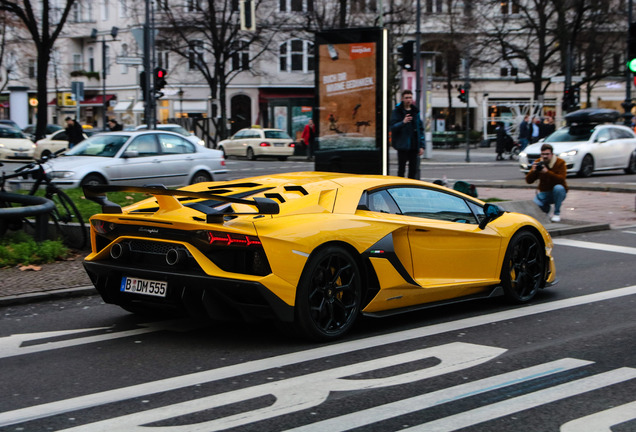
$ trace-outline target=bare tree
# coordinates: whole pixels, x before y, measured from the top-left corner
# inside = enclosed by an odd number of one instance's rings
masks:
[[[47,73],[53,47],[65,24],[75,0],[62,0],[63,7],[59,9],[52,7],[58,3],[52,3],[48,0],[39,0],[35,2],[28,0],[15,1],[5,0],[0,0],[0,11],[5,11],[13,15],[23,23],[34,42],[37,54],[37,98],[41,107],[46,107],[48,90],[47,85]],[[38,111],[36,126],[36,140],[44,136],[47,122],[47,113],[46,108]]]
[[[559,74],[571,76],[575,69],[568,69],[568,65],[575,52],[590,45],[590,35],[608,42],[607,36],[616,32],[607,27],[615,18],[614,14],[609,12],[609,1],[583,0],[533,0],[519,1],[481,0],[479,6],[475,5],[473,11],[482,15],[474,21],[480,24],[480,32],[482,36],[475,45],[475,59],[485,59],[488,63],[506,62],[513,66],[518,66],[521,74],[525,74],[527,78],[517,80],[532,82],[534,99],[538,99],[544,93],[550,84],[550,75]],[[615,49],[615,45],[611,44],[609,49]]]
[[[240,29],[238,0],[209,0],[204,3],[190,2],[190,7],[199,8],[193,13],[182,5],[167,6],[167,1],[157,13],[157,26],[160,30],[157,42],[163,49],[180,56],[182,64],[187,64],[188,68],[199,72],[210,89],[210,96],[219,101],[220,117],[212,119],[218,138],[223,139],[228,136],[227,121],[227,104],[226,97],[228,84],[241,73],[258,73],[251,65],[260,57],[271,51],[272,41],[276,35],[276,30],[285,25],[285,21],[267,11],[266,6],[273,7],[272,3],[265,0],[254,0],[257,21],[253,32]]]

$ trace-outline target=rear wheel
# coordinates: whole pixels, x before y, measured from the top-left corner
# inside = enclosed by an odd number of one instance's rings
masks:
[[[69,196],[63,192],[58,190],[54,193],[47,193],[46,197],[55,203],[55,209],[50,215],[55,227],[57,236],[68,246],[75,249],[81,249],[85,246],[87,238],[86,228],[82,217],[76,206]]]
[[[190,184],[192,184],[204,182],[208,182],[212,180],[212,178],[209,173],[208,173],[204,171],[199,171],[194,174]]]
[[[544,266],[545,256],[541,242],[535,235],[527,231],[522,231],[515,234],[512,238],[507,249],[502,266],[501,275],[501,281],[506,297],[516,303],[522,303],[530,301],[536,294],[544,282]]]
[[[594,170],[594,161],[591,155],[588,154],[583,158],[580,169],[578,173],[579,177],[587,177],[591,176]]]
[[[227,159],[227,155],[225,151],[224,147],[220,146],[222,147],[219,147],[219,150],[222,151],[223,155],[223,158],[226,159]]]
[[[51,151],[47,150],[44,150],[41,155],[40,158],[42,159],[49,158],[51,155],[52,154]]]
[[[321,250],[311,257],[304,270],[297,289],[295,310],[298,328],[304,335],[314,340],[328,341],[341,337],[352,327],[360,311],[361,297],[361,275],[355,258],[347,251],[341,247],[335,246],[330,246]]]
[[[635,174],[636,172],[636,154],[632,153],[630,157],[628,166],[624,169],[625,173],[630,174]]]
[[[250,147],[248,147],[246,153],[246,158],[251,161],[255,160],[256,158],[253,149]]]

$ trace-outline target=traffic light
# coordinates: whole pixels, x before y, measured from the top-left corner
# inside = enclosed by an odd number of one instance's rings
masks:
[[[562,111],[567,112],[571,111],[574,105],[573,91],[573,87],[565,87],[564,89],[562,103]]]
[[[467,101],[467,95],[466,88],[463,86],[459,86],[458,89],[458,99],[462,102],[466,103]]]
[[[404,43],[398,47],[398,52],[400,56],[398,63],[402,68],[406,70],[411,71],[415,70],[414,59],[414,49],[415,41],[411,40]]]
[[[160,98],[164,95],[161,91],[167,83],[165,78],[167,74],[166,70],[162,68],[156,68],[155,71],[154,83],[155,95],[156,98]]]
[[[580,104],[580,85],[576,85],[572,87],[571,86],[571,90],[572,96],[571,95],[572,104],[571,108],[575,109],[579,109],[578,108]]]
[[[636,23],[630,23],[629,26],[628,44],[628,48],[627,67],[631,72],[636,73]]]

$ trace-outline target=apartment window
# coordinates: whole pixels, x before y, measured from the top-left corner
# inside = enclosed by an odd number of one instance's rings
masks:
[[[186,0],[186,12],[197,12],[202,11],[202,8],[200,4],[199,0]]]
[[[82,58],[81,54],[77,53],[76,53],[72,55],[72,69],[73,71],[77,71],[82,70]]]
[[[442,13],[443,11],[443,4],[444,0],[426,0],[426,12],[429,13]]]
[[[119,0],[118,3],[118,14],[120,18],[124,18],[127,17],[127,9],[126,0]]]
[[[189,70],[197,69],[197,66],[203,67],[205,61],[204,56],[203,41],[199,40],[194,40],[189,43]]]
[[[249,70],[249,45],[243,41],[239,41],[233,45],[234,51],[232,54],[232,71],[242,71]]]
[[[377,0],[351,0],[351,13],[360,13],[377,12]]]
[[[84,3],[86,18],[87,21],[92,22],[94,21],[94,5],[93,0],[85,0]]]
[[[35,78],[36,76],[36,71],[37,63],[36,59],[30,59],[28,63],[28,77],[31,78]]]
[[[280,70],[286,72],[298,71],[307,73],[314,70],[314,60],[313,43],[298,39],[294,39],[285,42],[280,45],[279,54],[280,66]]]
[[[91,73],[95,71],[95,60],[94,51],[95,51],[93,47],[89,47],[87,55],[88,55],[88,69]]]
[[[314,10],[313,0],[280,0],[280,12],[310,12]]]
[[[169,50],[162,46],[158,46],[156,56],[157,54],[157,66],[164,69],[169,70],[170,66],[169,61]]]
[[[121,56],[124,57],[128,57],[129,55],[129,51],[128,45],[124,43],[121,47],[122,51],[121,52]],[[120,71],[121,74],[127,74],[129,71],[129,65],[123,64],[121,64]]]
[[[503,15],[518,14],[519,12],[519,6],[518,1],[514,0],[501,0],[500,4],[501,10],[501,14]]]
[[[81,22],[81,6],[80,2],[77,2],[73,4],[72,9],[70,13],[71,21],[74,22]]]

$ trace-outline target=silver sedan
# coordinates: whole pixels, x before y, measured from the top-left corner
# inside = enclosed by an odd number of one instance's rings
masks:
[[[73,188],[88,184],[136,185],[161,184],[168,186],[182,186],[199,182],[224,180],[228,177],[222,152],[191,143],[181,135],[166,131],[122,131],[97,134],[90,137],[62,155],[49,161],[46,169],[56,185],[62,188]],[[20,188],[28,187],[25,181],[21,181]]]

